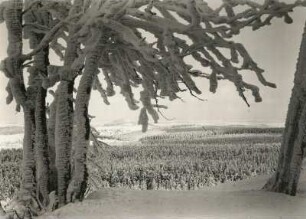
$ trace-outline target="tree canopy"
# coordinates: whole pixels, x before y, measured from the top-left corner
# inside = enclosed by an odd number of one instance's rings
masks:
[[[114,95],[114,85],[120,87],[121,91],[131,109],[136,110],[138,106],[133,94],[133,88],[141,85],[143,89],[140,100],[143,106],[140,116],[141,123],[145,124],[146,113],[150,113],[154,121],[158,121],[158,116],[151,104],[151,100],[155,101],[153,106],[158,107],[158,98],[168,97],[172,100],[178,98],[178,92],[189,91],[191,95],[200,94],[202,89],[197,87],[192,77],[202,77],[210,80],[210,92],[216,92],[219,80],[228,80],[236,86],[238,93],[249,106],[244,92],[250,89],[256,102],[261,102],[261,98],[258,87],[243,80],[242,71],[247,70],[254,72],[262,85],[276,88],[276,85],[267,81],[263,74],[264,70],[259,67],[241,43],[232,41],[232,36],[240,33],[242,28],[249,27],[255,30],[270,24],[272,19],[280,17],[286,22],[291,24],[292,20],[289,14],[296,6],[304,6],[304,1],[297,1],[291,4],[270,0],[265,1],[261,4],[254,1],[236,0],[227,0],[222,2],[218,8],[211,8],[207,2],[201,0],[185,1],[147,1],[83,1],[79,14],[71,13],[73,1],[32,1],[24,10],[26,15],[30,17],[31,9],[45,11],[53,15],[49,26],[38,24],[32,15],[32,21],[25,24],[25,38],[27,32],[42,33],[46,35],[39,45],[28,54],[23,55],[23,60],[30,60],[33,55],[48,45],[60,58],[64,59],[65,47],[60,40],[75,37],[85,48],[78,51],[78,56],[71,66],[72,71],[79,72],[83,65],[87,53],[95,47],[100,36],[108,39],[103,42],[103,53],[99,61],[99,68],[104,76],[106,87],[102,87],[99,77],[95,77],[94,89],[99,91],[105,103],[109,103],[106,97]],[[80,74],[67,74],[67,69],[57,66],[49,66],[49,76],[44,79],[43,87],[51,87],[60,80],[72,80]],[[183,60],[186,56],[190,56],[202,65],[203,69],[195,70]],[[156,38],[155,43],[148,43],[145,37],[144,31],[148,32]],[[73,36],[68,36],[67,31],[69,24],[78,27]],[[5,6],[9,7],[12,3],[3,1],[1,9],[3,21]],[[2,62],[2,68],[8,72],[9,58]]]

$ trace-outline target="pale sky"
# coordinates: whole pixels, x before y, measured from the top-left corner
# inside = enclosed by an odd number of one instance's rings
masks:
[[[253,73],[248,72],[242,73],[245,80],[259,85],[263,99],[262,103],[255,103],[252,96],[249,91],[246,94],[252,107],[248,108],[238,95],[234,86],[228,82],[223,81],[219,83],[219,87],[216,94],[210,93],[207,80],[203,79],[196,81],[203,93],[200,97],[207,100],[203,102],[191,97],[188,92],[180,94],[184,101],[177,100],[172,102],[168,101],[161,102],[168,106],[168,110],[163,110],[164,115],[179,122],[217,124],[226,123],[247,124],[283,124],[285,120],[288,104],[293,84],[293,80],[302,32],[306,17],[305,9],[296,9],[292,16],[294,20],[293,24],[286,24],[280,19],[274,20],[272,25],[255,32],[248,28],[235,38],[235,41],[243,43],[253,58],[264,71],[266,79],[277,84],[277,89],[267,88],[260,85]],[[90,108],[90,114],[96,116],[92,123],[99,124],[111,123],[121,121],[128,121],[137,122],[139,111],[131,111],[118,90],[116,96],[109,98],[111,105],[105,105],[97,92],[93,90]],[[5,102],[6,94],[5,88],[7,80],[1,72],[0,77],[0,107],[0,124],[23,124],[23,114],[15,112],[15,102],[8,106]],[[6,57],[7,35],[5,25],[0,25],[0,61]],[[167,122],[162,117],[159,122]]]

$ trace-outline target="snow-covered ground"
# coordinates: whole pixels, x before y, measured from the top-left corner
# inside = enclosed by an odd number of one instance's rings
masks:
[[[165,132],[163,129],[164,129],[164,125],[150,125],[150,127],[148,131],[144,133],[141,130],[141,126],[130,123],[125,123],[125,124],[106,126],[100,126],[96,127],[96,129],[100,134],[100,135],[105,137],[102,141],[110,145],[117,145],[115,146],[125,145],[133,143],[133,145],[137,145],[138,142],[139,144],[139,139],[140,139],[146,136],[161,134]]]
[[[161,134],[165,133],[165,129],[175,126],[198,127],[210,125],[205,123],[191,123],[169,122],[165,123],[150,124],[147,132],[142,134],[141,126],[134,123],[124,123],[112,125],[93,125],[103,138],[103,142],[104,142],[110,145],[117,145],[115,146],[123,145],[132,144],[136,146],[141,138],[148,136]],[[23,136],[22,131],[22,126],[10,126],[0,125],[0,149],[18,148],[22,147]],[[256,125],[259,127],[266,127],[266,125]],[[272,127],[278,127],[276,126],[272,125]],[[238,124],[241,125],[246,125],[244,124]],[[230,123],[226,125],[231,125]]]
[[[139,191],[119,189],[105,189],[90,195],[84,202],[71,204],[48,215],[39,218],[42,219],[142,219],[218,219],[306,219],[306,173],[304,170],[301,178],[299,194],[296,197],[280,194],[262,191],[260,189],[264,184],[269,176],[262,176],[234,183],[230,182],[206,189],[194,191]]]
[[[19,134],[7,135],[0,134],[0,150],[4,149],[21,148],[22,146],[23,138],[23,134]]]

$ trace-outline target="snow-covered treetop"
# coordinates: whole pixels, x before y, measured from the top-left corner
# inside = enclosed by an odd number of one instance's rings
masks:
[[[37,52],[48,46],[64,59],[65,46],[61,44],[59,39],[67,40],[72,37],[77,39],[83,46],[79,51],[78,57],[70,67],[76,75],[53,77],[57,74],[61,74],[63,68],[51,66],[49,76],[44,83],[46,87],[52,86],[59,80],[72,80],[81,73],[87,53],[95,49],[101,37],[105,38],[99,66],[104,76],[107,87],[104,89],[97,75],[93,88],[101,92],[104,102],[108,104],[107,97],[114,95],[114,85],[119,86],[130,108],[134,110],[138,108],[138,104],[133,95],[133,88],[141,85],[143,89],[140,100],[143,106],[139,122],[144,125],[145,131],[148,121],[147,111],[153,117],[154,121],[158,121],[158,114],[155,110],[158,106],[158,98],[168,97],[172,100],[178,98],[178,92],[187,91],[194,96],[201,93],[201,89],[196,86],[193,77],[202,77],[210,80],[210,92],[216,92],[219,80],[228,80],[235,85],[238,93],[249,106],[244,91],[251,90],[256,102],[262,101],[258,87],[243,80],[241,71],[247,70],[255,73],[262,86],[277,87],[272,83],[267,81],[263,75],[264,70],[259,67],[242,44],[231,39],[235,35],[239,34],[242,28],[250,27],[255,30],[270,24],[273,18],[283,18],[286,23],[293,23],[289,14],[296,6],[306,6],[305,1],[299,0],[290,4],[274,0],[266,0],[262,3],[250,0],[222,0],[217,8],[210,7],[208,1],[200,0],[58,0],[50,1],[32,0],[23,5],[23,15],[28,17],[28,21],[24,27],[24,37],[32,32],[45,34],[43,40],[30,53],[23,56],[24,60],[30,59]],[[22,4],[22,0],[14,0],[0,3],[0,22],[5,20],[5,11]],[[36,20],[44,17],[37,18],[37,13],[33,16],[32,10],[47,11],[50,15],[48,25],[43,25]],[[204,68],[196,70],[185,62],[185,58],[190,56],[196,61]],[[68,36],[67,31],[74,26],[77,30],[73,36]],[[154,36],[154,43],[147,41],[145,32]],[[154,100],[154,105],[150,102]]]

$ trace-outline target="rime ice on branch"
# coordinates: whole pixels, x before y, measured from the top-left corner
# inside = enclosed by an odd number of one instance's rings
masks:
[[[138,109],[133,93],[133,87],[142,85],[152,99],[168,97],[172,100],[178,98],[177,93],[187,90],[193,95],[200,94],[202,89],[197,87],[191,76],[198,76],[210,79],[210,92],[216,92],[218,85],[218,81],[223,79],[231,81],[236,87],[238,93],[249,106],[244,91],[251,90],[256,102],[262,101],[258,87],[243,80],[241,71],[246,70],[254,72],[262,85],[276,88],[276,85],[267,81],[263,75],[263,71],[250,56],[242,44],[229,40],[234,35],[239,34],[241,29],[250,27],[254,30],[270,24],[273,18],[282,18],[288,23],[293,22],[289,15],[296,6],[306,6],[305,1],[299,1],[289,4],[273,0],[266,0],[262,5],[255,1],[243,0],[223,0],[217,8],[211,8],[207,2],[202,0],[170,0],[160,1],[156,0],[114,1],[84,1],[80,14],[69,13],[70,1],[59,1],[33,2],[26,11],[32,10],[34,4],[43,4],[43,9],[50,12],[53,16],[53,28],[35,23],[28,24],[34,31],[47,33],[39,46],[25,57],[30,57],[45,47],[50,46],[60,58],[64,58],[65,47],[57,40],[61,38],[67,41],[69,37],[73,37],[82,42],[86,39],[94,38],[96,33],[103,29],[109,33],[111,39],[104,52],[100,65],[107,83],[106,91],[102,86],[97,76],[95,85],[106,103],[108,103],[107,94],[113,94],[113,85],[120,86],[121,92],[131,109]],[[183,60],[186,56],[191,56],[202,65],[203,69],[195,71]],[[50,87],[57,81],[69,77],[73,78],[78,75],[64,75],[59,70],[59,76],[50,75]],[[67,25],[79,25],[83,27],[73,36],[67,36]],[[143,30],[155,35],[156,42],[149,44],[145,38]],[[86,57],[82,56],[75,61],[82,65]],[[4,72],[8,72],[7,59],[3,63]],[[2,3],[0,12],[4,11],[6,3]],[[187,39],[177,35],[183,35],[190,39],[190,43]],[[91,49],[89,44],[85,50]],[[101,26],[100,30],[95,27]],[[73,66],[78,66],[75,62]],[[8,99],[12,99],[10,94]]]
[[[206,1],[196,0],[169,0],[161,1],[154,0],[150,1],[96,1],[85,14],[86,19],[80,20],[85,27],[79,32],[82,37],[91,37],[90,27],[99,25],[107,29],[113,39],[110,45],[106,47],[104,55],[101,59],[101,66],[109,90],[114,85],[119,86],[130,108],[137,109],[132,90],[134,86],[142,85],[145,92],[148,97],[155,100],[159,98],[168,97],[172,100],[178,98],[177,93],[187,90],[193,95],[200,94],[202,89],[197,87],[192,76],[204,77],[210,80],[210,92],[216,92],[219,80],[229,80],[236,86],[238,93],[249,106],[244,92],[249,89],[257,102],[262,102],[258,87],[243,80],[242,71],[247,70],[254,72],[262,85],[275,88],[276,85],[267,81],[263,75],[263,71],[251,57],[243,45],[230,40],[233,35],[237,35],[242,28],[250,27],[254,30],[270,24],[272,19],[276,17],[284,18],[285,22],[289,23],[293,22],[288,13],[298,6],[305,6],[304,1],[298,1],[292,4],[287,4],[277,1],[267,0],[262,5],[254,1],[224,0],[217,9],[212,9]],[[183,60],[186,56],[191,56],[202,65],[203,69],[195,71]],[[155,36],[156,41],[152,44],[146,41],[144,30]],[[145,115],[146,108],[142,108],[139,124],[147,124]],[[102,97],[106,99],[104,89],[100,89]],[[177,36],[184,34],[185,38]],[[145,105],[151,104],[149,100]],[[191,41],[185,40],[186,36]],[[231,57],[227,56],[228,50]]]

